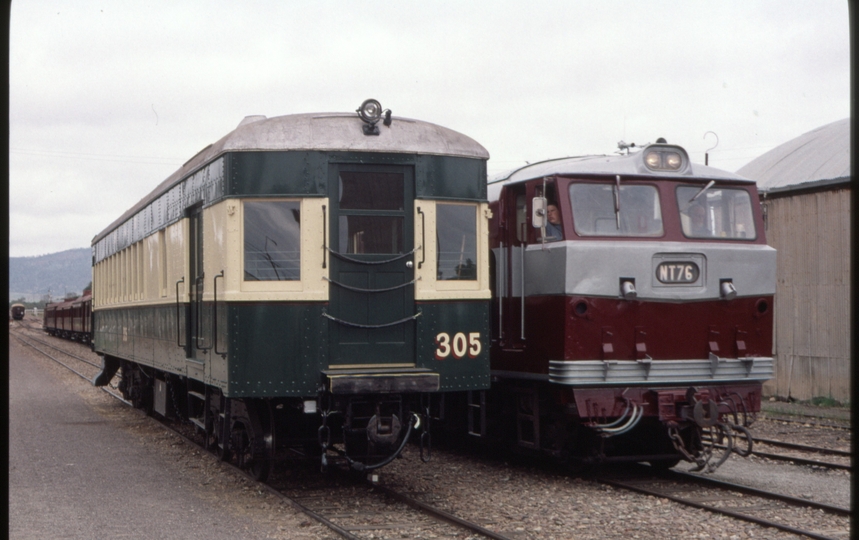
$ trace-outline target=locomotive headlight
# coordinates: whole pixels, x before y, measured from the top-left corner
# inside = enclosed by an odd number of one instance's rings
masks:
[[[645,162],[648,168],[655,169],[659,169],[661,164],[661,155],[657,152],[648,152],[644,158]]]
[[[376,99],[366,99],[361,105],[357,111],[362,120],[365,122],[374,124],[374,123],[378,122],[382,114],[381,104]]]
[[[680,146],[660,144],[658,146],[650,147],[644,151],[643,160],[645,167],[652,171],[664,171],[677,172],[681,171],[688,166],[688,157],[685,151]]]
[[[682,163],[682,159],[680,155],[672,152],[664,155],[664,162],[665,168],[672,170],[678,170]]]

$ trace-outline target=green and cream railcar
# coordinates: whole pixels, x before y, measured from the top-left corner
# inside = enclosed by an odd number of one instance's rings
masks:
[[[360,471],[376,468],[398,455],[413,429],[425,429],[430,395],[484,389],[489,386],[489,262],[485,148],[464,135],[427,122],[381,115],[379,103],[369,99],[356,114],[302,114],[272,118],[248,117],[231,133],[203,150],[93,240],[94,349],[104,357],[104,367],[94,384],[106,385],[119,370],[121,391],[140,408],[188,419],[206,433],[208,442],[225,460],[234,457],[262,477],[281,458],[306,457],[343,462]]]

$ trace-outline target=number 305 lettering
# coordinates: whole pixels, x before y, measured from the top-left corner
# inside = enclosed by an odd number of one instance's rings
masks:
[[[437,348],[435,357],[440,360],[447,358],[452,354],[454,358],[460,359],[466,356],[472,358],[476,358],[480,353],[482,349],[479,332],[472,332],[467,335],[461,332],[454,334],[453,338],[447,333],[442,332],[437,335],[435,341]]]

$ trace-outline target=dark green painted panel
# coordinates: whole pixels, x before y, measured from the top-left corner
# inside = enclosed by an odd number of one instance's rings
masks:
[[[130,360],[176,374],[186,375],[185,349],[178,346],[175,306],[125,308],[94,311],[94,334],[93,341],[96,352]],[[217,381],[209,381],[217,386]],[[224,361],[219,358],[211,361]]]
[[[453,199],[479,201],[486,201],[487,197],[486,186],[486,160],[453,157],[421,155],[417,157],[416,174],[416,194],[418,198],[431,199]]]
[[[417,339],[416,348],[418,355],[417,367],[429,368],[441,374],[441,391],[454,391],[488,389],[490,380],[489,371],[489,301],[447,301],[445,302],[422,302],[417,304],[422,314],[417,320]],[[469,341],[471,333],[478,333],[479,353],[475,358],[469,353],[475,349]],[[448,336],[447,344],[450,350],[445,358],[437,358],[439,352],[445,353],[444,340],[436,341],[442,332]],[[458,358],[456,349],[463,350],[462,341],[455,343],[457,334],[463,335],[465,353]]]
[[[227,360],[211,350],[204,354],[202,363],[192,363],[204,368],[203,382],[220,388],[230,397],[315,396],[319,388],[321,371],[328,366],[328,320],[322,316],[324,304],[264,303],[226,303],[218,310],[226,316],[219,317],[218,344],[229,349]],[[489,303],[484,301],[423,302],[418,304],[421,314],[416,320],[416,366],[439,372],[441,392],[484,389],[489,387]],[[96,352],[134,361],[169,372],[185,376],[194,376],[177,338],[175,305],[127,309],[99,310],[94,313],[94,344]],[[440,344],[435,340],[441,332],[449,336],[450,355],[442,360],[436,357]],[[480,353],[471,358],[469,337],[473,333],[479,334]],[[465,353],[456,358],[456,334],[463,334],[459,344]],[[218,373],[226,373],[226,380],[222,380]]]
[[[302,152],[239,152],[229,154],[229,184],[228,193],[232,196],[274,196],[325,195],[327,181],[327,153],[304,151]]]
[[[327,364],[327,333],[328,320],[322,317],[322,304],[251,303],[247,304],[230,304],[228,308],[230,333],[229,395],[234,397],[243,396],[261,397],[282,395],[303,396],[315,396],[320,382],[320,372]]]

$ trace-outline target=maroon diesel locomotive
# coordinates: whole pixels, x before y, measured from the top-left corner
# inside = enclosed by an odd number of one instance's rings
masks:
[[[83,343],[91,343],[92,333],[92,294],[90,290],[86,290],[80,297],[59,302],[46,304],[44,312],[43,325],[44,331],[50,335],[67,339],[79,341]]]
[[[686,460],[712,472],[734,451],[746,456],[751,450],[749,427],[760,408],[762,383],[773,376],[772,343],[776,253],[765,242],[763,220],[755,184],[735,174],[690,162],[685,149],[660,141],[635,152],[621,142],[622,155],[570,157],[531,164],[489,181],[493,283],[492,391],[467,397],[468,432],[475,437],[505,438],[516,448],[583,462],[644,461],[664,467]]]

